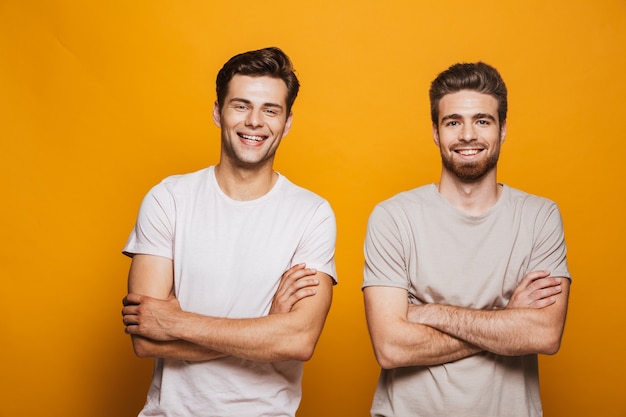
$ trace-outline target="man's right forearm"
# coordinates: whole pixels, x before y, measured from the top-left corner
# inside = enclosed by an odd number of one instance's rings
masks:
[[[388,369],[411,366],[433,366],[453,362],[480,353],[480,349],[462,340],[450,336],[435,329],[423,325],[406,323],[407,327],[402,332],[403,336],[393,338],[389,338],[383,335],[375,335],[373,339],[376,358],[382,368]]]
[[[482,351],[480,348],[466,341],[447,334],[428,326],[419,325],[425,327],[420,329],[420,332],[424,341],[419,344],[422,346],[421,361],[425,361],[419,365],[436,365],[451,362],[471,356]],[[414,325],[418,323],[419,316],[416,314],[419,310],[419,306],[413,305],[409,305],[407,313],[407,320]]]
[[[367,320],[377,360],[382,368],[393,368],[409,366],[429,366],[447,363],[471,356],[481,351],[478,347],[458,338],[453,337],[431,327],[417,323],[414,319],[414,314],[418,306],[411,306],[407,304],[407,291],[401,288],[378,286],[364,288],[364,297]]]
[[[483,350],[467,342],[449,335],[427,326],[418,325],[425,328],[420,330],[422,340],[414,346],[417,361],[410,365],[421,365],[430,366],[443,364],[456,361],[477,354]]]

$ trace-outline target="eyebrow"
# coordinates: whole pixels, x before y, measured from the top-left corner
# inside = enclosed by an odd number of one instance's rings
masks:
[[[478,113],[473,116],[473,117],[474,120],[479,119],[488,119],[494,122],[496,122],[496,118],[492,115],[487,113]]]
[[[494,116],[490,114],[486,113],[477,113],[472,116],[472,119],[475,120],[484,119],[488,119],[494,122],[496,122],[496,120]],[[453,114],[446,115],[442,117],[441,122],[444,122],[448,120],[458,120],[463,118],[463,116],[455,113]]]
[[[244,98],[235,97],[230,100],[229,99],[229,104],[235,102],[239,102],[245,104],[250,105],[254,104],[249,100]],[[261,105],[264,107],[268,107],[280,109],[282,110],[283,106],[279,104],[270,102],[268,102]]]

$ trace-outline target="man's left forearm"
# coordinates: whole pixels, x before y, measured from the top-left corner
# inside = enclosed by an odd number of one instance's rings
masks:
[[[513,356],[536,353],[553,354],[559,349],[565,315],[557,311],[558,306],[552,306],[542,309],[481,310],[453,306],[433,304],[420,306],[418,322],[468,342],[490,352],[502,355]],[[559,316],[564,317],[560,321]]]

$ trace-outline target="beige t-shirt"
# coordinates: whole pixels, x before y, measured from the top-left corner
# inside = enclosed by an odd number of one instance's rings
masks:
[[[526,273],[537,270],[550,270],[552,276],[569,277],[561,216],[555,203],[505,186],[498,203],[482,216],[469,216],[452,206],[440,196],[435,186],[431,184],[399,194],[375,207],[369,221],[365,245],[364,286],[390,286],[408,289],[408,303],[439,303],[481,309],[498,309],[506,306],[514,290]],[[419,366],[382,370],[372,406],[372,416],[403,416],[525,417],[542,415],[538,378],[537,355],[507,357],[490,353],[482,353],[458,361],[436,366]]]

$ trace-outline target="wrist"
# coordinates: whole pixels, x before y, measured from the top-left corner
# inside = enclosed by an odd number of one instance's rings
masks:
[[[433,311],[436,307],[438,305],[434,304],[426,304],[422,306],[418,319],[418,323],[424,325],[431,326],[432,324]]]
[[[170,336],[175,339],[184,340],[188,341],[193,342],[194,337],[191,333],[191,329],[196,328],[196,315],[188,312],[181,311],[174,317],[172,317],[172,325],[169,330]]]
[[[407,316],[407,320],[411,323],[426,325],[432,325],[432,321],[433,313],[437,306],[436,304],[423,304],[421,305],[409,305]]]

